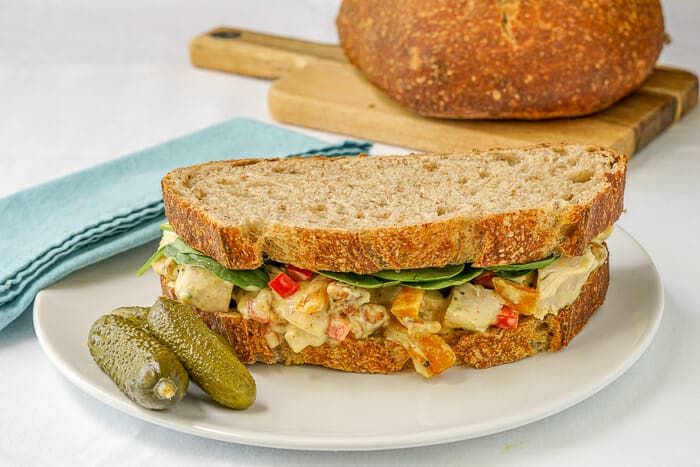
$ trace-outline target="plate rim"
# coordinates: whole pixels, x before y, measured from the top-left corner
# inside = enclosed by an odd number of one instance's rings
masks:
[[[458,426],[421,432],[419,440],[410,434],[371,436],[338,436],[318,438],[311,438],[307,435],[296,436],[280,433],[263,433],[259,431],[247,430],[240,432],[214,430],[203,426],[185,424],[159,416],[159,412],[143,409],[128,401],[104,392],[78,373],[61,358],[45,328],[41,324],[42,305],[45,295],[43,290],[36,295],[33,308],[33,322],[36,336],[43,351],[64,377],[84,392],[110,407],[142,420],[180,432],[216,440],[260,447],[301,450],[333,451],[380,450],[427,446],[477,438],[511,430],[546,418],[576,405],[610,385],[635,364],[648,348],[658,330],[664,314],[665,296],[663,282],[653,258],[638,240],[622,227],[616,225],[616,230],[622,231],[626,241],[631,240],[644,256],[652,273],[652,279],[656,288],[656,303],[649,305],[656,311],[653,318],[636,347],[617,367],[593,383],[582,386],[538,410],[531,409],[509,417],[500,417],[494,422]]]

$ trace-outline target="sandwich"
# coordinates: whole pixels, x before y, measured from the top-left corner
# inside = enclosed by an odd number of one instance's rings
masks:
[[[411,368],[424,377],[432,377],[455,365],[483,368],[513,362],[543,351],[556,351],[568,345],[604,301],[609,279],[606,239],[623,208],[626,157],[601,147],[560,144],[449,154],[414,154],[403,156],[324,157],[217,161],[173,170],[161,180],[166,217],[160,246],[142,269],[152,268],[160,277],[163,295],[193,306],[207,325],[227,340],[243,363],[319,364],[337,370],[368,373],[391,373]]]

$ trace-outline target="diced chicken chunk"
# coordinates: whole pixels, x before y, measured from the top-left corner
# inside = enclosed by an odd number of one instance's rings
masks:
[[[549,265],[539,270],[537,287],[540,297],[534,316],[542,320],[548,313],[556,313],[573,302],[579,294],[589,275],[603,264],[607,256],[607,250],[601,245],[592,243],[581,257],[561,257]]]
[[[332,281],[327,286],[326,290],[329,301],[329,311],[332,313],[344,313],[351,315],[359,311],[360,306],[370,301],[370,292],[366,289],[364,289],[336,281]]]
[[[482,332],[495,322],[500,311],[505,302],[502,297],[490,289],[487,289],[480,285],[475,285],[468,283],[453,288],[451,299],[450,303],[447,308],[444,319],[445,326],[451,328],[460,328]]]
[[[194,266],[179,266],[179,272],[174,283],[174,291],[179,300],[207,312],[224,312],[228,311],[233,289],[233,284],[216,276],[205,269]]]
[[[389,318],[389,314],[384,306],[378,304],[368,303],[360,306],[359,312],[347,316],[351,326],[351,331],[354,337],[358,339],[369,337],[378,329],[385,325]]]

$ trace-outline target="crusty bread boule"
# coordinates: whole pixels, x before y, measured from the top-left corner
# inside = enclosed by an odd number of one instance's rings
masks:
[[[343,0],[337,20],[340,42],[348,57],[370,81],[400,103],[427,116],[451,118],[539,119],[585,115],[604,109],[636,89],[651,72],[661,50],[665,36],[661,6],[658,0],[527,1],[523,0],[473,1],[445,0]]]

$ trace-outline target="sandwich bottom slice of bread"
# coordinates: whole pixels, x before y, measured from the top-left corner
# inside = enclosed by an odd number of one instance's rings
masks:
[[[603,303],[608,285],[608,251],[605,241],[622,210],[626,166],[625,157],[605,148],[570,145],[544,145],[529,148],[402,156],[221,161],[173,170],[161,181],[167,220],[159,249],[146,264],[161,276],[162,294],[195,307],[208,326],[225,337],[244,363],[314,364],[345,371],[389,374],[409,367],[429,378],[457,364],[481,368],[515,361],[542,351],[556,351],[567,345]]]

